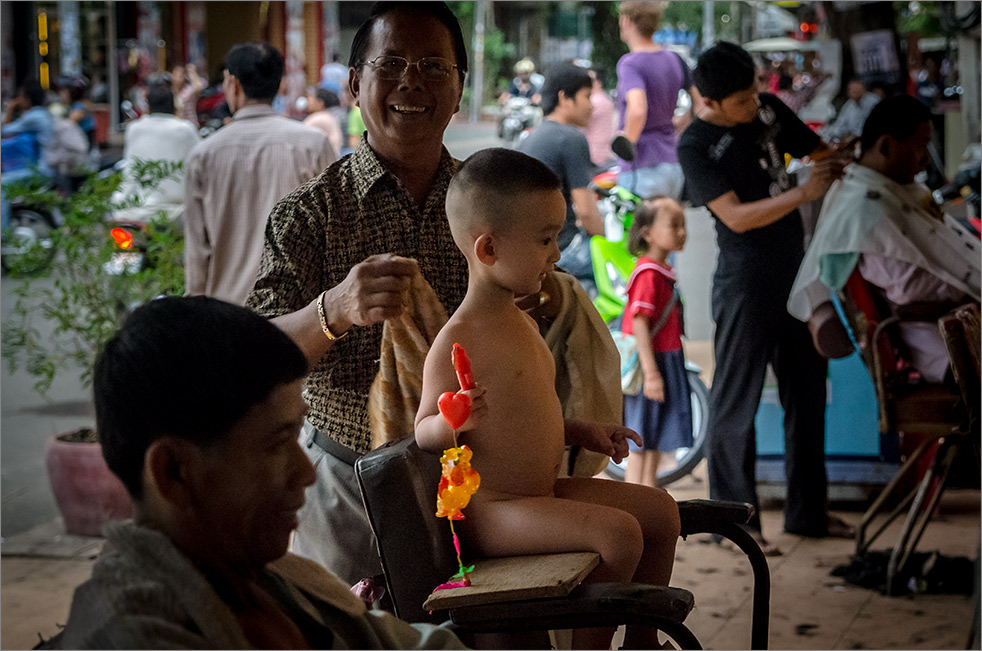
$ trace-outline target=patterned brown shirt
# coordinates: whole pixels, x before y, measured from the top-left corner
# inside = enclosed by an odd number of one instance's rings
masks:
[[[463,300],[467,285],[467,263],[453,242],[445,211],[446,190],[458,164],[444,148],[436,179],[423,207],[419,208],[397,178],[386,170],[364,138],[358,149],[282,199],[274,208],[267,223],[262,260],[256,283],[246,303],[260,314],[270,318],[297,311],[315,300],[319,293],[343,282],[352,267],[373,254],[390,253],[417,259],[422,273],[451,315]],[[311,370],[304,389],[310,423],[343,445],[363,454],[370,450],[370,432],[367,405],[369,389],[379,368],[382,323],[352,328],[349,335],[335,344]]]

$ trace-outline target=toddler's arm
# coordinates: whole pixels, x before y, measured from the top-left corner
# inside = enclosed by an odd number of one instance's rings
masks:
[[[454,431],[440,413],[438,403],[440,396],[445,392],[457,392],[460,388],[451,355],[452,348],[446,341],[452,341],[452,337],[438,336],[426,357],[423,371],[421,399],[415,423],[415,437],[420,448],[433,452],[440,452],[454,445]],[[484,397],[484,388],[478,385],[470,389],[460,392],[471,400],[470,415],[456,432],[461,433],[474,429],[479,425],[486,412],[486,403]]]
[[[588,422],[566,419],[565,423],[566,445],[578,445],[586,449],[601,453],[612,457],[615,463],[619,463],[630,454],[627,439],[633,440],[638,446],[642,446],[642,439],[636,432],[619,424]]]
[[[421,401],[415,424],[415,438],[420,448],[433,452],[439,452],[455,445],[454,431],[440,413],[435,398],[429,408],[424,413],[424,402]],[[458,434],[475,429],[480,422],[486,410],[486,403],[483,396],[485,390],[479,385],[472,389],[458,392],[468,397],[471,402],[471,411],[470,415],[457,431]],[[424,397],[426,392],[424,378]]]

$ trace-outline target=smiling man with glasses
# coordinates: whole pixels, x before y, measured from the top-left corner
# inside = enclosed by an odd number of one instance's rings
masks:
[[[306,354],[312,370],[306,380],[305,399],[309,410],[300,441],[317,469],[317,483],[308,489],[293,550],[320,563],[351,583],[381,573],[369,525],[354,476],[353,462],[371,448],[367,396],[379,367],[382,321],[400,316],[409,300],[409,279],[418,267],[449,313],[456,310],[468,286],[466,262],[453,243],[445,211],[446,191],[457,164],[443,146],[444,131],[459,107],[468,61],[458,21],[443,2],[377,3],[354,38],[349,59],[349,94],[360,109],[366,128],[358,149],[279,202],[270,215],[260,273],[247,303],[286,331]]]

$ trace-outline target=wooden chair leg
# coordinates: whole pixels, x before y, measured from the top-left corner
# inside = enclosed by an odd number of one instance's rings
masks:
[[[932,468],[925,476],[920,484],[888,562],[886,581],[887,594],[891,596],[895,593],[895,579],[903,570],[913,553],[946,486],[952,463],[960,450],[964,435],[954,434],[941,440]]]

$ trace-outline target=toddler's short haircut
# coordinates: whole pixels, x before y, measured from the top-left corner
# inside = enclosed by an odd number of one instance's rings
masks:
[[[477,213],[487,222],[496,226],[506,224],[511,211],[500,208],[517,194],[531,192],[561,190],[561,181],[544,163],[526,154],[506,148],[489,148],[476,152],[464,161],[449,185],[447,197],[447,213],[452,229]],[[462,207],[462,202],[467,202],[467,210]]]
[[[699,57],[693,76],[696,87],[703,96],[718,102],[737,92],[743,91],[754,85],[756,80],[756,69],[750,54],[738,45],[727,42],[718,42]]]

